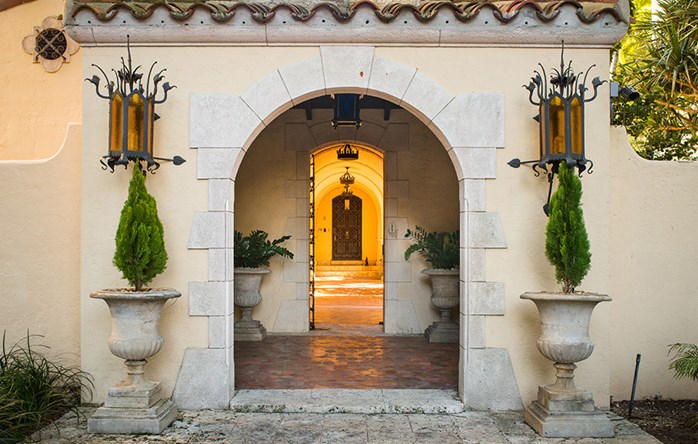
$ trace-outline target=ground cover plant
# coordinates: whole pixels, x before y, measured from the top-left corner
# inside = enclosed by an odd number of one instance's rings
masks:
[[[264,266],[269,266],[269,262],[272,257],[276,255],[292,259],[294,256],[292,252],[280,244],[292,237],[289,235],[285,235],[280,238],[272,240],[268,240],[268,233],[262,230],[254,230],[247,236],[238,231],[234,231],[234,266],[237,268],[258,268]]]
[[[423,227],[417,225],[414,231],[407,229],[405,237],[415,242],[407,248],[404,254],[405,260],[409,260],[412,254],[418,252],[435,269],[454,269],[459,267],[460,255],[460,237],[459,230],[448,232],[429,232]]]
[[[70,411],[80,415],[79,407],[82,392],[91,398],[93,387],[92,377],[87,373],[77,368],[63,365],[57,360],[51,360],[36,350],[49,348],[30,343],[41,336],[27,334],[26,339],[11,346],[6,343],[6,336],[4,331],[2,341],[2,349],[0,355],[0,443],[18,442],[27,439],[35,432]]]

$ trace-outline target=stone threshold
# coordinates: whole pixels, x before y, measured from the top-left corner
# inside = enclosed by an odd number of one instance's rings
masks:
[[[238,390],[229,405],[233,412],[258,413],[343,413],[366,414],[451,414],[464,412],[464,406],[455,390],[447,389],[308,389],[287,390],[274,389],[270,390]]]

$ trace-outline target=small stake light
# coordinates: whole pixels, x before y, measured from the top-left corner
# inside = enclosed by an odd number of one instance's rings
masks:
[[[170,161],[179,166],[186,161],[180,155],[170,159],[153,157],[153,124],[159,117],[154,111],[154,105],[166,102],[168,91],[176,87],[166,82],[162,85],[162,99],[157,99],[160,83],[164,78],[163,73],[165,69],[158,72],[153,76],[153,71],[157,62],[152,63],[143,87],[143,74],[138,72],[140,66],[132,68],[130,42],[127,37],[128,65],[121,58],[122,68],[118,71],[112,70],[116,75],[116,81],[111,81],[103,69],[92,63],[103,75],[106,83],[107,95],[100,92],[100,76],[84,79],[95,85],[96,93],[100,98],[109,99],[109,140],[108,153],[100,161],[105,171],[108,167],[113,173],[116,165],[128,166],[129,161],[145,161],[147,170],[153,173],[160,167],[159,161]]]
[[[542,168],[548,176],[549,186],[548,200],[544,207],[545,214],[549,215],[549,205],[554,175],[558,173],[559,165],[564,160],[569,167],[577,167],[579,176],[588,168],[588,172],[592,174],[593,162],[585,157],[584,104],[597,98],[597,88],[606,82],[597,77],[592,80],[593,96],[587,99],[586,94],[589,89],[586,85],[588,74],[595,65],[590,66],[583,76],[575,74],[570,63],[565,67],[563,41],[562,48],[560,70],[554,68],[549,80],[544,67],[540,64],[541,72],[536,70],[529,84],[524,86],[529,92],[529,101],[534,105],[539,107],[539,114],[533,118],[540,123],[540,159],[525,161],[516,158],[507,163],[515,169],[524,164],[531,164],[536,176],[541,175],[537,168]],[[548,165],[552,166],[548,172]]]

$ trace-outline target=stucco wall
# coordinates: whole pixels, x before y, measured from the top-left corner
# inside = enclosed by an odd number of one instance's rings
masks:
[[[41,161],[0,161],[0,215],[0,253],[0,282],[3,286],[0,301],[0,330],[7,332],[6,343],[8,347],[24,338],[27,333],[45,336],[34,339],[34,343],[50,346],[50,350],[36,349],[50,356],[60,355],[63,361],[72,365],[79,365],[80,313],[79,308],[80,289],[79,284],[80,205],[81,129],[78,124],[70,125],[62,146],[53,149],[58,153],[52,158]]]
[[[33,63],[32,56],[23,50],[22,41],[26,35],[33,35],[35,26],[40,26],[47,16],[57,16],[63,14],[63,2],[59,0],[37,0],[0,12],[0,84],[4,86],[0,90],[0,160],[13,159],[39,159],[48,158],[55,154],[63,141],[68,123],[81,121],[82,55],[80,50],[71,56],[70,63],[64,64],[56,73],[48,73],[38,64]]]
[[[698,221],[698,199],[695,194],[698,181],[698,164],[691,162],[648,161],[638,156],[630,147],[624,128],[612,128],[611,174],[612,212],[611,250],[613,261],[611,265],[613,301],[611,305],[613,320],[611,331],[612,347],[611,392],[615,399],[629,399],[631,390],[636,354],[642,354],[636,397],[643,398],[659,395],[666,398],[693,399],[698,398],[698,383],[688,380],[675,380],[669,369],[668,345],[677,342],[698,343],[698,329],[696,325],[698,302],[694,277],[698,266],[698,237],[695,232]]]

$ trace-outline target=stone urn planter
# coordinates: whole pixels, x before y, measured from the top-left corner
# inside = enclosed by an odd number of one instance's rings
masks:
[[[159,332],[159,323],[162,308],[167,300],[182,296],[178,291],[171,289],[157,289],[149,291],[107,290],[92,292],[89,297],[104,300],[110,309],[112,320],[112,332],[108,339],[108,345],[112,354],[125,360],[127,371],[126,379],[109,389],[107,400],[88,421],[88,432],[93,433],[125,433],[130,434],[159,433],[175,419],[177,412],[173,403],[162,396],[161,383],[145,380],[144,373],[146,359],[156,354],[161,348],[164,341]]]
[[[612,299],[607,295],[588,293],[524,293],[521,298],[533,301],[538,309],[541,321],[541,333],[537,341],[537,348],[546,358],[554,362],[556,370],[556,380],[553,384],[539,387],[537,400],[532,402],[524,411],[524,420],[543,437],[612,437],[615,429],[604,412],[596,410],[591,392],[577,388],[574,382],[574,372],[577,363],[586,359],[592,354],[594,347],[589,336],[589,325],[592,313],[596,305]]]
[[[439,309],[441,313],[441,319],[435,322],[426,329],[425,335],[429,342],[458,342],[459,338],[459,325],[452,320],[452,309],[458,306],[460,301],[460,273],[459,269],[426,269],[421,272],[430,277],[432,286],[431,303]]]
[[[234,268],[234,302],[241,308],[242,314],[241,319],[235,321],[234,328],[234,339],[237,341],[262,341],[266,336],[266,328],[257,320],[252,319],[252,310],[261,302],[262,298],[260,290],[262,280],[265,275],[271,273],[270,268]]]

